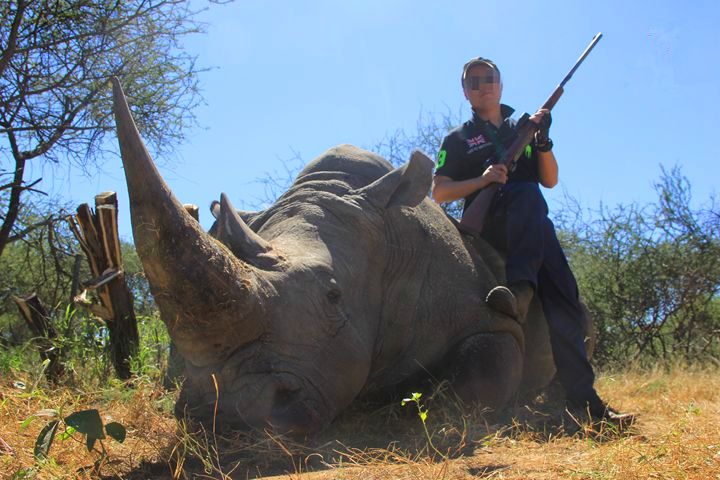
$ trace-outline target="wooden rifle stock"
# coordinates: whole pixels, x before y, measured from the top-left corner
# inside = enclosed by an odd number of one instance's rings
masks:
[[[465,230],[475,234],[481,233],[489,210],[496,193],[502,184],[492,183],[479,191],[477,195],[469,207],[465,210],[460,223]],[[505,164],[509,171],[525,150],[525,146],[529,144],[540,127],[533,122],[528,120],[521,124],[517,130],[517,136],[505,153],[495,164]],[[541,107],[551,111],[564,92],[564,86],[600,39],[603,35],[599,32],[593,39],[569,72]]]

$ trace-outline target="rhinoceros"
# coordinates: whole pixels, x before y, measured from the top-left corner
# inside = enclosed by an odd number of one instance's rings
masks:
[[[185,210],[159,174],[135,126],[119,83],[114,79],[114,98],[117,129],[128,189],[135,246],[163,320],[173,341],[186,361],[186,376],[175,412],[203,421],[214,417],[219,425],[241,428],[273,427],[279,431],[306,434],[320,430],[361,394],[385,391],[426,371],[449,378],[462,400],[500,408],[518,392],[547,385],[555,373],[548,336],[539,302],[535,299],[524,324],[488,308],[483,300],[490,289],[504,281],[503,258],[481,239],[461,234],[443,210],[428,198],[434,163],[418,152],[398,169],[376,154],[348,145],[333,147],[305,166],[287,192],[265,211],[241,216],[223,193],[216,211],[216,221],[208,234]]]

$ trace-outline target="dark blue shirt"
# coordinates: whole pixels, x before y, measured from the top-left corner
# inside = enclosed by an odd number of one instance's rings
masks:
[[[448,177],[455,181],[462,181],[481,176],[490,165],[497,162],[502,151],[510,146],[517,136],[517,121],[509,117],[513,114],[514,109],[506,105],[501,105],[501,113],[503,117],[503,122],[499,128],[488,121],[482,120],[473,113],[473,118],[462,125],[452,130],[443,140],[438,156],[435,174]],[[509,173],[508,182],[539,182],[537,150],[533,141],[527,147],[516,163],[515,168]],[[478,194],[478,190],[465,197],[465,210]]]

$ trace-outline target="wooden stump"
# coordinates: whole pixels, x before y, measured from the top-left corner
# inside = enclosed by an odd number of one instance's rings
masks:
[[[64,373],[64,367],[62,363],[62,350],[56,346],[53,341],[57,336],[56,330],[52,324],[46,309],[35,292],[29,295],[22,297],[13,297],[21,315],[28,325],[33,334],[42,362],[49,361],[48,366],[45,371],[46,378],[53,384],[59,383]]]
[[[139,337],[132,296],[124,276],[121,251],[117,223],[117,197],[115,192],[105,192],[95,197],[95,212],[86,204],[79,205],[76,216],[68,218],[68,222],[88,261],[94,278],[83,284],[84,291],[74,299],[76,303],[86,308],[104,320],[109,332],[110,352],[112,362],[118,377],[122,379],[131,378],[130,358],[138,353]],[[98,301],[94,302],[88,299],[89,292],[95,292]]]

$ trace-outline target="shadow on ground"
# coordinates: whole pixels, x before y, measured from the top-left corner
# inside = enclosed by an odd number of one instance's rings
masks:
[[[357,400],[326,429],[317,435],[300,439],[274,434],[270,431],[214,435],[201,425],[179,422],[177,439],[161,453],[161,461],[143,463],[122,478],[131,479],[212,478],[255,478],[292,473],[309,472],[341,467],[362,467],[419,461],[441,462],[448,458],[469,457],[503,439],[532,439],[539,442],[546,442],[563,435],[591,435],[596,442],[618,437],[618,432],[608,429],[602,431],[574,428],[569,432],[563,424],[562,390],[556,384],[540,393],[519,398],[504,411],[494,412],[477,407],[463,406],[442,383],[420,399],[428,414],[426,422],[427,434],[415,403],[401,404],[401,398],[365,398]],[[508,466],[489,464],[468,473],[482,478]]]

